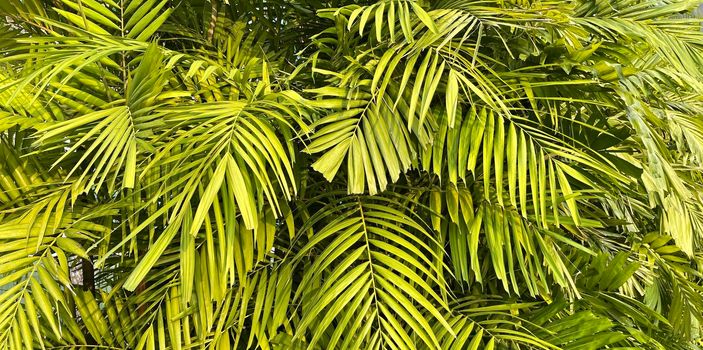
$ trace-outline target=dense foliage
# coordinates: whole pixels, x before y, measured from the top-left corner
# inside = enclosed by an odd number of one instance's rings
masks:
[[[703,319],[703,37],[700,20],[689,15],[700,1],[654,0],[441,0],[322,1],[150,0],[1,0],[0,5],[0,247],[0,349],[67,348],[134,349],[696,349]]]

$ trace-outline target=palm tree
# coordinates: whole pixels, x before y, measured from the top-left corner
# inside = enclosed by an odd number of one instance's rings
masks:
[[[700,20],[687,15],[700,1],[664,0],[466,0],[294,1],[178,0],[0,0],[0,185],[0,349],[570,349],[697,349],[703,318],[703,34]]]

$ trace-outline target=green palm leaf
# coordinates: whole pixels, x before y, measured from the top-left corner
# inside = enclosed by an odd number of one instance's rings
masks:
[[[116,0],[0,0],[0,324],[0,349],[537,349],[697,349],[701,344],[703,297],[701,267],[703,204],[703,102],[703,31],[692,0],[545,1],[403,0],[362,1]]]

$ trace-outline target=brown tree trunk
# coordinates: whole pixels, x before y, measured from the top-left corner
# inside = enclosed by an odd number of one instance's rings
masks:
[[[84,291],[89,291],[93,292],[95,289],[94,272],[94,268],[91,259],[83,259],[82,264],[82,283]]]

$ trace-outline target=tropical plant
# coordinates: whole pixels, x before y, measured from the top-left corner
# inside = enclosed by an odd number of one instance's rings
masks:
[[[658,0],[440,0],[321,1],[151,0],[1,0],[0,5],[0,259],[0,349],[563,349],[697,349],[703,318],[703,38],[700,20],[689,14],[700,1]]]

